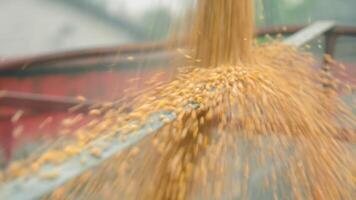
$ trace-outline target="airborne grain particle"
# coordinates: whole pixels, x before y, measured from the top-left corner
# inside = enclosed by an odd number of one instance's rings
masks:
[[[89,111],[89,115],[96,116],[100,115],[101,113],[101,111],[97,109],[93,109]]]
[[[92,147],[90,150],[91,155],[97,158],[100,158],[102,154],[102,150],[100,148],[96,147]]]
[[[11,122],[14,123],[16,122],[23,116],[24,112],[23,110],[20,110],[16,111],[16,112],[11,118]]]
[[[76,99],[81,102],[85,102],[87,100],[86,97],[79,95],[80,96],[76,96]]]
[[[138,147],[133,147],[129,153],[128,156],[130,157],[134,157],[139,154],[140,150]]]
[[[40,174],[41,179],[49,180],[53,180],[59,177],[60,174],[58,170],[51,170],[53,171],[44,172]]]

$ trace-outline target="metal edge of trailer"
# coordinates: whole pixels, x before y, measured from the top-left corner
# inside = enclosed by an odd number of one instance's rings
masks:
[[[299,47],[307,43],[320,36],[333,29],[336,25],[337,24],[333,21],[317,21],[296,33],[284,40],[284,43],[287,44],[294,46]]]

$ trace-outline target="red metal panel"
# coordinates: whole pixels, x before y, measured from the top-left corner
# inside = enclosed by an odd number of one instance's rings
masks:
[[[91,100],[104,101],[109,101],[114,100],[123,96],[124,90],[130,87],[135,87],[138,89],[143,89],[151,85],[144,84],[156,73],[163,72],[170,73],[169,68],[163,69],[155,68],[157,69],[146,69],[140,72],[132,70],[103,72],[91,72],[79,74],[60,74],[42,76],[24,77],[8,77],[0,78],[0,90],[17,91],[7,95],[0,95],[0,126],[0,145],[3,150],[6,163],[11,157],[12,151],[24,143],[34,142],[39,138],[45,135],[55,136],[62,129],[61,124],[63,119],[79,114],[77,113],[68,113],[67,108],[76,104],[76,102],[65,97],[72,97],[72,99],[78,95],[84,96]],[[15,123],[11,122],[10,117],[20,109],[25,111],[23,117]],[[19,126],[22,130],[21,137],[14,137],[14,132]],[[50,123],[43,127],[39,127],[44,121],[50,119]],[[167,75],[161,77],[161,81],[167,81],[171,76]],[[139,81],[134,82],[130,82],[130,80],[139,78]],[[31,94],[19,93],[17,92],[26,92]],[[58,97],[52,97],[47,95],[53,95]],[[84,121],[89,119],[87,117]]]
[[[124,89],[134,85],[141,89],[145,87],[145,82],[156,73],[165,70],[163,69],[154,69],[152,70],[145,70],[140,72],[128,70],[124,71],[98,72],[91,72],[83,74],[69,75],[52,75],[28,77],[10,77],[0,78],[0,90],[4,90],[22,92],[29,92],[39,94],[62,96],[70,96],[74,97],[78,95],[81,95],[93,100],[112,100],[121,97]],[[133,83],[128,82],[134,78],[140,78],[140,81]],[[170,76],[165,76],[167,80]]]

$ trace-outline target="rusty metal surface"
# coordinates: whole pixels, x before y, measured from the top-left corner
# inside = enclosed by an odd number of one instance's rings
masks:
[[[96,57],[100,58],[101,57],[116,55],[120,55],[135,54],[146,52],[163,50],[167,47],[167,43],[163,42],[157,43],[151,43],[137,44],[116,46],[112,47],[108,47],[71,51],[64,52],[52,54],[41,55],[15,59],[7,60],[0,61],[0,70],[9,69],[20,69],[18,70],[29,68],[37,65],[50,64],[57,62],[70,60],[77,59],[83,59]]]
[[[15,77],[34,76],[38,75],[61,74],[69,74],[82,73],[94,71],[95,72],[112,70],[129,69],[134,66],[141,66],[146,68],[151,67],[158,67],[167,66],[169,62],[176,59],[179,55],[176,51],[172,51],[168,49],[164,51],[150,51],[143,53],[132,53],[113,55],[113,54],[102,56],[89,56],[84,58],[62,59],[57,61],[53,61],[46,63],[41,64],[23,65],[21,69],[19,65],[12,67],[7,66],[6,68],[0,70],[0,77]]]

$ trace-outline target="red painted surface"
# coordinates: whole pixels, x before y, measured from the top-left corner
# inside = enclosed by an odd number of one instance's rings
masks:
[[[13,145],[13,141],[12,134],[13,127],[12,123],[9,123],[9,121],[1,121],[0,124],[0,144],[2,148],[3,152],[4,161],[7,162],[9,161],[11,157],[11,153]]]
[[[138,89],[143,89],[149,85],[145,83],[155,74],[162,72],[166,72],[159,80],[166,81],[170,78],[168,69],[152,69],[139,72],[132,70],[106,72],[94,72],[71,75],[67,74],[25,77],[8,77],[0,78],[0,90],[32,93],[58,96],[75,97],[79,95],[86,97],[87,99],[99,101],[111,101],[122,97],[125,89],[134,87]],[[45,111],[40,111],[30,107],[28,108],[10,107],[7,105],[0,105],[0,147],[2,147],[3,155],[6,161],[10,161],[13,150],[20,148],[22,144],[30,142],[44,136],[54,137],[62,127],[61,122],[66,118],[75,116],[79,113],[70,113],[65,110],[61,112],[51,110],[51,106]],[[24,111],[24,115],[15,123],[11,122],[11,117],[20,109]],[[15,132],[22,128],[21,134],[16,136]],[[45,121],[51,119],[45,126],[40,126]],[[139,79],[139,81],[129,81],[133,79]],[[88,118],[82,120],[85,122]]]
[[[28,92],[40,94],[63,96],[70,96],[74,97],[78,95],[82,95],[92,100],[112,100],[122,96],[123,90],[131,86],[136,86],[139,88],[145,87],[144,82],[150,79],[151,76],[161,70],[159,68],[154,70],[144,70],[139,73],[132,70],[105,72],[92,72],[83,74],[67,75],[57,75],[37,76],[22,78],[18,78],[10,77],[0,78],[0,90],[4,90],[22,92]],[[139,78],[142,80],[134,83],[130,83],[129,80],[134,78]]]

